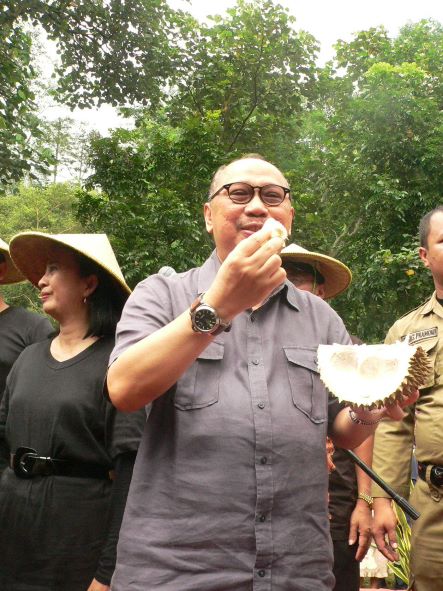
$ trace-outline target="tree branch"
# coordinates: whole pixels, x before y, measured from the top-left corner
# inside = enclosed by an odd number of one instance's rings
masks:
[[[354,223],[352,229],[350,229],[346,226],[342,232],[338,235],[331,247],[330,251],[333,256],[336,251],[338,245],[345,236],[349,236],[350,237],[354,236],[357,232],[362,222],[362,218],[358,218]]]
[[[231,151],[233,147],[238,139],[246,124],[252,115],[258,104],[258,100],[257,81],[259,72],[261,68],[261,61],[263,54],[263,48],[264,44],[263,37],[263,32],[261,38],[260,52],[257,67],[254,74],[253,79],[253,102],[251,107],[248,113],[241,123],[238,130],[230,144],[229,143],[228,151]]]

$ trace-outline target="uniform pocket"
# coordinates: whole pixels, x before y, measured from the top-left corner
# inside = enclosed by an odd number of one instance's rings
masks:
[[[193,364],[177,382],[174,397],[174,405],[181,410],[190,410],[203,408],[218,402],[221,368],[224,355],[224,344],[219,342],[213,341],[199,356]]]
[[[296,347],[283,347],[288,362],[287,367],[291,393],[294,405],[314,423],[322,423],[326,421],[327,417],[327,409],[328,405],[326,391],[320,380],[317,365],[317,353],[316,349]]]

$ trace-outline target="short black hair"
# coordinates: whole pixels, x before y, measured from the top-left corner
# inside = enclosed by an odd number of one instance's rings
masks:
[[[301,262],[288,260],[288,261],[283,260],[282,267],[289,270],[293,272],[311,276],[317,285],[321,285],[325,283],[325,279],[323,275],[312,265],[308,263]]]
[[[440,205],[432,210],[425,214],[420,221],[419,226],[419,238],[421,247],[428,248],[428,240],[430,229],[430,225],[431,219],[435,213],[439,212],[443,212],[443,205]]]
[[[124,295],[123,291],[105,270],[88,258],[78,253],[74,253],[79,265],[80,274],[83,278],[92,275],[96,275],[98,280],[98,285],[92,294],[87,298],[89,307],[89,319],[88,330],[84,337],[95,336],[99,337],[106,336],[114,336],[117,324],[120,318],[121,314],[127,295]]]

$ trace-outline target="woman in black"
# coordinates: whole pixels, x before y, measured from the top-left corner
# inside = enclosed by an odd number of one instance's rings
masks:
[[[142,414],[125,415],[117,412],[101,394],[110,352],[113,348],[115,327],[129,291],[106,235],[46,235],[38,233],[23,233],[11,240],[10,251],[16,265],[25,276],[39,288],[43,309],[59,322],[59,332],[53,339],[32,345],[21,354],[9,374],[0,413],[0,437],[4,438],[10,450],[10,468],[4,471],[0,485],[0,590],[9,591],[108,591],[114,566],[116,542],[143,420]]]

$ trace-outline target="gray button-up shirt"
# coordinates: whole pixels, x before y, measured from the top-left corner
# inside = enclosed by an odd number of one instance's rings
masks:
[[[112,585],[113,591],[272,591],[325,591],[333,588],[332,561],[327,508],[327,476],[325,443],[328,421],[332,422],[338,411],[338,404],[330,404],[317,372],[316,351],[319,343],[350,343],[342,322],[335,312],[318,297],[296,290],[288,281],[256,311],[246,311],[235,318],[230,332],[219,334],[171,389],[152,403],[136,462],[120,536],[116,569]],[[132,344],[170,322],[188,308],[198,295],[209,288],[221,264],[214,252],[202,267],[167,278],[155,275],[140,283],[128,300],[117,333],[117,343],[110,362]]]

